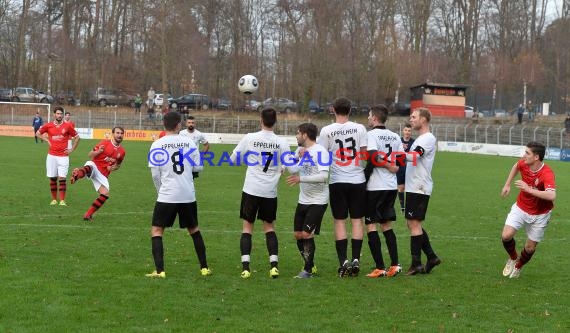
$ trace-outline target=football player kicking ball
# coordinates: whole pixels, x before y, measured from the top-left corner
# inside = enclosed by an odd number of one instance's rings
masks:
[[[82,178],[87,177],[91,180],[96,190],[99,194],[83,217],[84,221],[92,221],[94,213],[103,206],[104,203],[108,200],[110,188],[108,178],[111,172],[119,169],[124,159],[126,153],[124,149],[121,145],[125,130],[121,127],[114,127],[112,130],[112,138],[103,140],[94,146],[93,150],[88,153],[88,157],[92,160],[87,161],[83,167],[73,169],[71,183],[73,184]]]
[[[523,157],[511,169],[504,186],[501,195],[505,198],[510,192],[510,185],[516,175],[520,173],[522,179],[515,181],[515,185],[520,191],[516,201],[506,219],[502,234],[503,245],[509,257],[503,271],[503,276],[511,278],[519,278],[522,267],[533,257],[537,244],[543,239],[544,233],[550,219],[553,203],[556,197],[555,186],[555,176],[551,168],[543,162],[546,148],[543,144],[536,142],[531,142],[526,145]],[[515,236],[517,231],[523,226],[527,234],[527,240],[519,256],[515,248]]]

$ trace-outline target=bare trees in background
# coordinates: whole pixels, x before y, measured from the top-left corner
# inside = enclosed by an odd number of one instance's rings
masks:
[[[564,9],[553,7],[562,2],[553,0],[298,0],[28,0],[18,1],[0,0],[0,85],[10,87],[25,85],[56,91],[73,91],[77,94],[101,86],[142,93],[150,87],[177,95],[193,91],[240,101],[235,84],[240,76],[247,73],[255,74],[262,84],[256,98],[284,96],[305,103],[312,99],[324,103],[343,94],[359,104],[391,103],[398,89],[402,99],[410,98],[407,87],[427,81],[469,84],[468,101],[482,109],[493,106],[508,109],[523,101],[523,85],[527,86],[528,99],[534,102],[552,102],[555,112],[568,111],[570,47],[567,36],[569,30],[568,3]],[[493,86],[497,86],[497,100],[491,102]]]

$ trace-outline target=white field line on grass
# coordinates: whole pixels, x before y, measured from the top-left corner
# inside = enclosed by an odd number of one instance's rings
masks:
[[[69,225],[25,223],[4,223],[0,222],[0,228],[5,227],[23,227],[65,229],[86,229],[98,226],[103,226],[107,229],[122,230],[141,230],[141,227],[134,227],[114,225],[110,225],[103,222],[98,224],[97,221],[89,222],[82,222],[82,224],[74,225]],[[437,239],[442,239],[466,241],[480,240],[491,241],[496,241],[498,237],[476,236],[448,235],[443,236],[430,234],[430,238]],[[239,230],[220,230],[204,228],[200,228],[203,232],[231,234],[239,232]],[[120,213],[110,213],[104,215],[148,214],[152,214],[149,212],[124,212]],[[281,226],[282,228],[277,227],[276,230],[280,232],[291,232],[291,229],[289,225],[284,226],[278,223],[277,226]],[[568,238],[548,238],[549,242],[553,241],[558,242],[565,242],[569,240]],[[175,227],[171,228],[173,232],[186,232],[186,230],[177,228],[175,223]],[[72,217],[77,217],[77,215],[52,215],[54,216],[71,218]],[[321,230],[321,234],[332,234],[332,231]],[[557,221],[563,222],[570,221],[567,219],[557,219]],[[26,215],[26,217],[36,217],[31,215]],[[15,218],[18,216],[10,216],[10,218]],[[20,219],[25,216],[19,216]],[[46,217],[50,216],[42,215]],[[104,214],[98,215],[103,216]],[[0,221],[4,218],[3,216]]]

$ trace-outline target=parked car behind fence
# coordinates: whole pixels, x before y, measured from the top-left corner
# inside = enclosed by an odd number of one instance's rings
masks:
[[[242,112],[246,112],[257,111],[259,106],[262,104],[259,101],[255,100],[246,100],[244,104],[238,108],[238,111]]]
[[[212,103],[210,97],[206,95],[200,94],[187,94],[173,99],[169,101],[169,107],[174,110],[175,110],[184,114],[188,114],[190,110],[206,110],[212,107]]]
[[[42,103],[53,103],[54,99],[52,96],[28,87],[18,87],[13,90],[11,97],[11,101],[16,102],[21,102]]]
[[[212,102],[212,106],[214,109],[223,110],[228,110],[232,108],[232,104],[230,100],[226,98],[214,98]]]
[[[11,101],[12,94],[12,90],[8,88],[0,88],[0,101]]]
[[[84,99],[89,104],[102,106],[113,105],[125,105],[129,106],[134,107],[134,102],[135,96],[115,89],[102,88],[98,88],[94,90],[87,93]]]
[[[278,112],[283,112],[287,113],[294,112],[298,111],[298,107],[297,103],[293,101],[286,98],[267,98],[258,108],[258,112],[265,108],[269,108],[269,107],[274,109]]]

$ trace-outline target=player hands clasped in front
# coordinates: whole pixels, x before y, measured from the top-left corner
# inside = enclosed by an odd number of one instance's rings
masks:
[[[278,241],[274,226],[277,210],[277,190],[281,172],[281,157],[290,152],[289,146],[285,139],[279,137],[272,131],[277,119],[277,115],[275,109],[267,108],[261,111],[261,131],[246,134],[240,141],[234,150],[230,158],[233,163],[240,162],[248,165],[241,197],[240,216],[242,220],[242,231],[240,241],[240,247],[242,267],[241,277],[245,279],[250,278],[251,274],[250,263],[250,258],[252,247],[252,236],[254,223],[256,219],[262,220],[270,262],[270,277],[275,278],[279,277],[278,262]]]
[[[376,278],[385,276],[392,277],[401,272],[401,268],[398,257],[397,240],[392,225],[396,218],[396,213],[394,207],[395,200],[398,192],[396,174],[399,168],[396,164],[397,159],[395,155],[404,151],[399,135],[384,127],[388,117],[388,109],[383,104],[371,108],[368,119],[369,125],[372,129],[367,133],[367,147],[369,159],[365,168],[365,174],[367,181],[367,211],[365,221],[367,229],[368,242],[372,256],[375,262],[375,269],[366,276]],[[391,262],[390,267],[386,271],[381,248],[381,241],[376,228],[379,223],[384,236]],[[382,163],[378,163],[378,158],[383,159]]]
[[[200,274],[204,277],[212,274],[207,264],[205,244],[198,225],[198,218],[196,196],[192,172],[201,172],[203,167],[200,161],[200,155],[192,139],[178,134],[181,128],[182,116],[177,112],[169,112],[163,118],[163,122],[166,132],[165,136],[153,142],[149,155],[149,166],[151,170],[152,178],[158,194],[153,213],[151,232],[152,253],[156,270],[145,275],[152,278],[165,278],[163,240],[163,234],[165,229],[173,226],[177,216],[179,221],[180,228],[186,228],[192,238],[200,266]],[[166,163],[154,163],[150,158],[150,154],[157,149],[167,154]]]
[[[336,122],[322,128],[317,142],[332,153],[333,160],[330,170],[329,190],[331,211],[333,216],[336,251],[340,266],[338,270],[339,277],[358,276],[360,269],[360,257],[363,239],[363,224],[362,219],[365,215],[366,205],[366,183],[363,165],[359,162],[366,159],[359,159],[361,153],[366,153],[367,138],[366,129],[363,125],[349,121],[349,116],[351,108],[351,102],[345,98],[339,98],[334,101],[333,106]],[[352,226],[352,261],[348,262],[347,255],[348,242],[345,221],[349,216]]]
[[[125,157],[126,151],[121,145],[125,130],[121,127],[114,127],[112,130],[112,135],[111,139],[106,139],[99,142],[88,154],[90,160],[86,162],[84,166],[80,168],[75,168],[72,173],[71,183],[73,184],[82,178],[87,177],[92,181],[95,189],[100,195],[93,201],[90,207],[84,215],[83,219],[86,221],[92,221],[94,213],[103,206],[109,198],[110,187],[108,178],[111,172],[119,169]]]
[[[506,197],[510,192],[510,188],[515,176],[520,173],[522,178],[514,182],[515,186],[520,189],[516,203],[512,205],[511,209],[506,219],[501,238],[505,249],[509,257],[503,271],[503,276],[511,278],[519,278],[522,267],[532,258],[538,244],[542,240],[550,219],[553,203],[556,197],[555,186],[555,175],[551,168],[543,162],[546,149],[543,144],[536,142],[530,142],[526,146],[523,158],[513,165],[502,190],[501,196]],[[524,227],[527,234],[527,240],[519,256],[516,250],[514,237],[519,229]]]
[[[329,194],[327,186],[330,159],[329,152],[323,147],[315,142],[318,131],[317,126],[311,123],[304,123],[298,126],[296,137],[299,147],[295,153],[295,155],[299,162],[295,165],[286,167],[292,173],[298,173],[287,177],[287,183],[292,186],[299,184],[300,192],[294,218],[294,233],[298,249],[304,261],[304,268],[295,278],[311,278],[317,271],[314,261],[316,247],[313,236],[319,234],[322,220],[327,208]]]
[[[437,142],[435,136],[430,132],[429,125],[431,118],[431,112],[426,108],[421,107],[414,110],[410,117],[410,123],[413,129],[420,133],[410,148],[410,153],[406,154],[407,159],[406,180],[405,216],[407,220],[407,225],[411,235],[410,240],[410,249],[412,260],[411,265],[405,275],[415,275],[419,273],[430,273],[433,268],[441,263],[441,261],[432,248],[430,240],[426,231],[423,227],[429,201],[433,187],[433,182],[431,174],[437,148]],[[422,265],[421,256],[422,251],[426,254],[427,258],[425,266]]]
[[[50,180],[50,187],[52,200],[50,205],[57,205],[58,184],[59,186],[59,205],[66,206],[65,198],[66,192],[66,179],[69,167],[69,156],[78,146],[80,139],[72,123],[63,122],[63,116],[64,112],[61,106],[54,107],[54,121],[45,124],[36,132],[36,136],[42,140],[48,142],[49,148],[46,163],[47,176]],[[70,148],[68,140],[72,140],[72,145]]]

